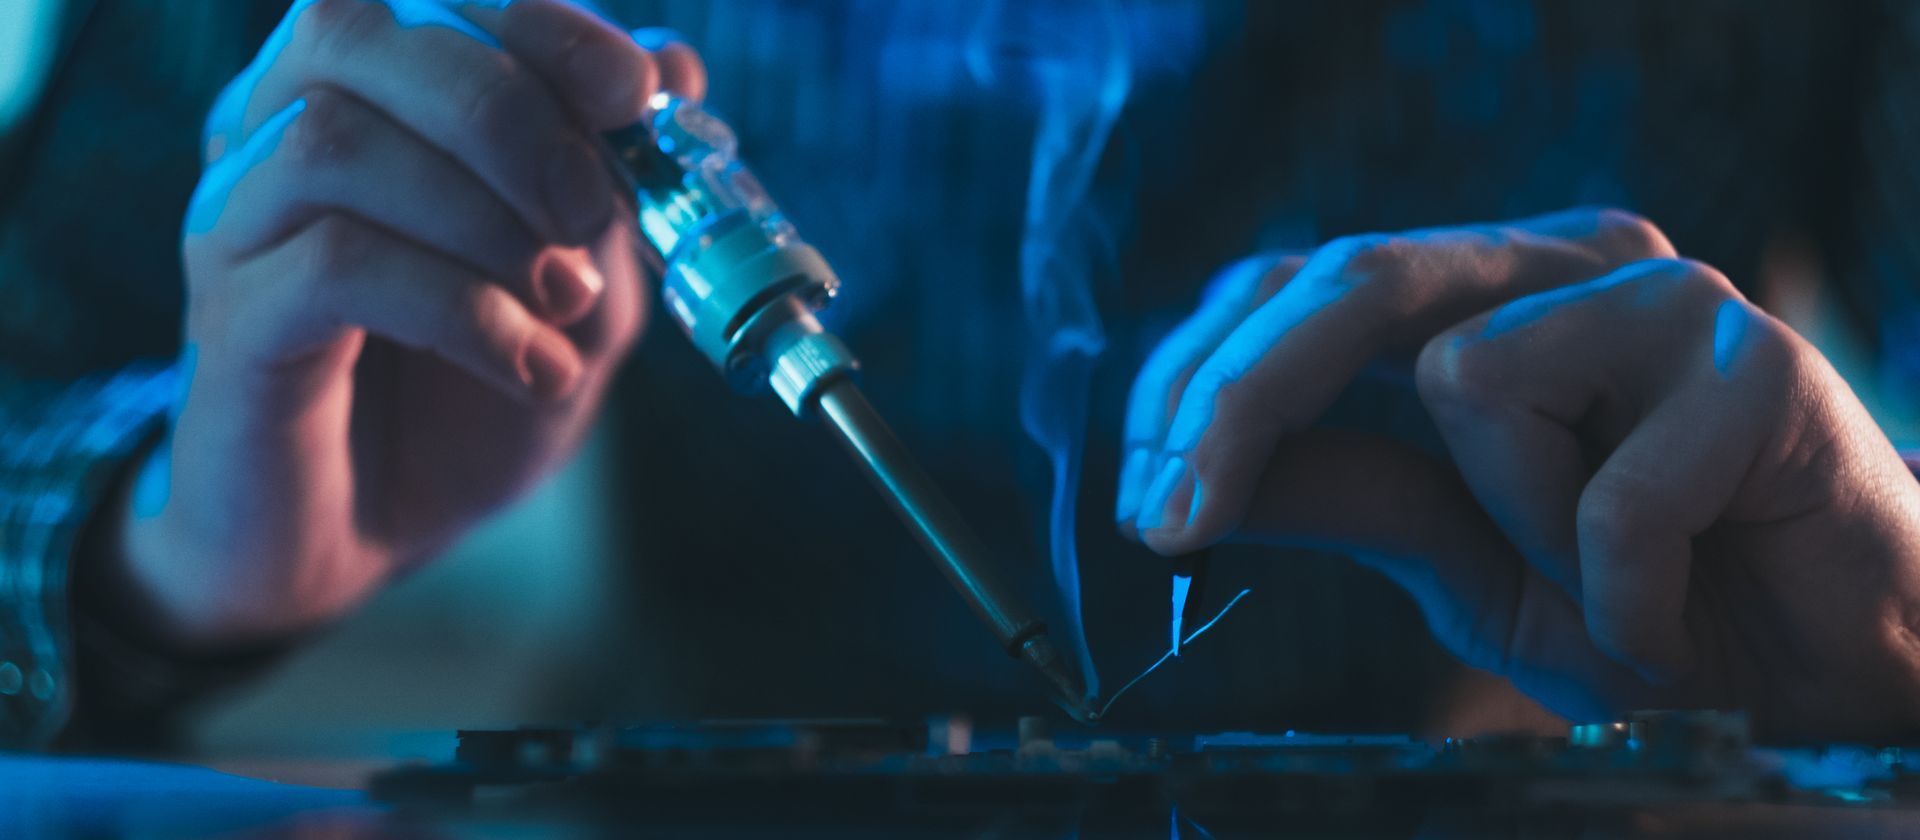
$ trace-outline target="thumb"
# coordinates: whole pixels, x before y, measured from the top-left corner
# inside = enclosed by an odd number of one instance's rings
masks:
[[[1283,439],[1263,472],[1231,541],[1301,547],[1345,553],[1387,577],[1415,599],[1437,641],[1467,664],[1509,677],[1520,689],[1563,716],[1597,720],[1624,706],[1655,704],[1649,687],[1635,672],[1600,652],[1588,637],[1579,605],[1523,558],[1475,501],[1455,467],[1410,445],[1380,436],[1322,428]]]

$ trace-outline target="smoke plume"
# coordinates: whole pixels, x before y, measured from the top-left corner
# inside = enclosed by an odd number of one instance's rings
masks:
[[[1125,21],[1115,0],[1064,0],[1041,3],[1028,0],[993,0],[986,7],[968,42],[967,63],[975,79],[995,87],[1023,86],[1037,113],[1020,250],[1020,278],[1029,349],[1020,398],[1021,422],[1028,436],[1049,455],[1053,480],[1049,520],[1051,567],[1071,625],[1062,636],[1079,659],[1091,696],[1100,689],[1085,632],[1075,534],[1076,508],[1092,372],[1106,340],[1093,297],[1093,282],[1115,272],[1112,243],[1087,200],[1094,173],[1129,92],[1132,68]]]

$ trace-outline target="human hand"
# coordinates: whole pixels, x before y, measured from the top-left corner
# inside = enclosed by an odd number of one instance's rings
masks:
[[[1501,225],[1339,239],[1306,256],[1233,271],[1145,366],[1132,394],[1118,520],[1155,550],[1171,555],[1225,540],[1334,548],[1377,568],[1415,596],[1440,640],[1470,664],[1501,673],[1561,715],[1599,721],[1631,708],[1743,708],[1765,736],[1784,738],[1875,738],[1907,733],[1920,715],[1920,487],[1850,390],[1814,348],[1746,300],[1713,268],[1680,259],[1652,225],[1620,212],[1579,210]],[[1316,427],[1339,394],[1383,359],[1418,352],[1410,398],[1432,418],[1447,446],[1443,457],[1385,436]]]
[[[637,121],[659,85],[696,99],[705,91],[704,68],[685,44],[645,51],[626,33],[565,0],[471,3],[448,0],[300,0],[249,67],[223,93],[208,121],[205,172],[189,209],[182,244],[188,284],[184,368],[190,376],[167,440],[139,469],[113,570],[176,644],[202,646],[265,638],[314,625],[345,612],[394,575],[414,567],[556,467],[579,444],[619,361],[637,338],[647,300],[636,232],[592,143],[597,133]]]

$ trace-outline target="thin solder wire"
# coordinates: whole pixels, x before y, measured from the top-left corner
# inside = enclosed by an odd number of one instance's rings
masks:
[[[1182,840],[1183,834],[1180,826],[1184,824],[1189,827],[1200,836],[1201,840],[1215,840],[1215,836],[1197,821],[1179,811],[1177,803],[1170,805],[1171,824],[1170,837],[1174,840]]]
[[[1114,703],[1129,690],[1175,656],[1175,649],[1171,646],[1163,655],[1143,671],[1123,685],[1100,706],[1097,717],[1104,718]],[[1245,597],[1250,593],[1251,589],[1243,589],[1224,605],[1216,615],[1181,641],[1182,646],[1188,645],[1215,625]]]

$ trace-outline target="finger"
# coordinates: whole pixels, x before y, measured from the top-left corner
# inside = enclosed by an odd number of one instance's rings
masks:
[[[214,170],[238,169],[237,174],[210,172],[189,211],[187,247],[219,255],[231,265],[267,249],[326,214],[343,211],[467,264],[506,287],[543,318],[558,325],[572,324],[589,311],[605,284],[583,250],[543,247],[504,203],[468,171],[357,98],[324,86],[297,100],[284,124],[249,138],[259,149],[215,163]],[[433,212],[422,212],[421,196],[433,196]]]
[[[203,163],[210,166],[230,152],[242,147],[246,139],[242,131],[250,98],[260,79],[285,50],[292,37],[294,21],[298,15],[313,0],[295,0],[287,14],[281,18],[250,62],[217,95],[204,124],[202,139]]]
[[[1624,332],[1633,342],[1606,335],[1588,346],[1565,348],[1566,321],[1549,328],[1538,323],[1557,311],[1584,312],[1586,303],[1630,283],[1629,294],[1648,273],[1670,270],[1663,261],[1645,261],[1590,281],[1519,299],[1486,316],[1467,320],[1428,341],[1419,358],[1416,381],[1423,401],[1476,498],[1525,557],[1573,598],[1580,596],[1579,557],[1573,520],[1579,497],[1596,466],[1575,430],[1593,411],[1604,392],[1592,381],[1610,366],[1638,367],[1642,357],[1673,352],[1637,326]]]
[[[1246,520],[1228,538],[1233,541],[1341,552],[1383,574],[1414,597],[1437,641],[1467,664],[1511,678],[1519,688],[1560,714],[1576,719],[1603,719],[1621,709],[1658,705],[1651,688],[1630,669],[1602,654],[1589,640],[1578,605],[1524,561],[1473,501],[1456,472],[1445,463],[1405,443],[1349,430],[1314,429],[1281,441],[1254,494]]]
[[[541,238],[571,244],[583,244],[607,226],[614,210],[612,186],[589,143],[544,82],[519,59],[487,43],[491,37],[446,8],[424,0],[394,0],[393,5],[365,0],[315,0],[295,10],[287,42],[245,95],[240,140],[291,101],[320,84],[348,90],[465,166],[502,198]]]
[[[563,334],[532,316],[515,296],[460,264],[347,215],[329,214],[234,273],[227,294],[244,302],[245,316],[231,319],[231,339],[253,349],[251,357],[273,360],[292,359],[325,347],[355,328],[436,356],[508,394],[524,398],[553,399],[568,395],[581,376],[582,358]]]
[[[647,100],[660,85],[660,71],[653,56],[629,35],[583,7],[564,0],[515,0],[502,6],[496,2],[464,2],[455,6],[461,15],[485,31],[547,82],[548,86],[574,109],[590,131],[605,131],[630,125],[642,118]]]
[[[1704,533],[1726,508],[1753,459],[1758,442],[1738,428],[1751,423],[1707,421],[1728,407],[1709,394],[1720,389],[1695,389],[1661,404],[1610,456],[1582,493],[1576,514],[1582,597],[1588,631],[1597,646],[1621,662],[1637,667],[1648,679],[1667,684],[1689,675],[1695,667],[1696,653],[1685,620],[1694,539]]]
[[[631,35],[634,41],[653,54],[659,69],[660,87],[695,103],[703,100],[707,91],[707,73],[704,64],[697,53],[677,31],[664,28],[643,28],[634,30]]]
[[[1582,602],[1588,631],[1598,648],[1658,681],[1675,680],[1692,670],[1694,654],[1684,619],[1693,540],[1720,518],[1744,479],[1765,435],[1768,373],[1734,372],[1729,360],[1770,328],[1750,329],[1763,320],[1716,271],[1685,261],[1657,260],[1633,265],[1595,281],[1518,300],[1436,338],[1422,357],[1422,388],[1475,495],[1516,543],[1540,547],[1533,564],[1574,583],[1566,588]],[[1597,449],[1609,453],[1594,471],[1582,452]]]
[[[1193,371],[1258,302],[1270,296],[1298,266],[1298,259],[1265,254],[1243,260],[1223,271],[1212,280],[1196,312],[1167,335],[1149,356],[1132,385],[1124,421],[1125,454],[1116,503],[1116,519],[1124,529],[1132,524],[1155,468],[1154,457],[1159,451],[1169,417]]]
[[[1447,229],[1337,240],[1316,252],[1284,288],[1245,319],[1197,371],[1170,424],[1164,448],[1172,456],[1143,499],[1140,526],[1150,546],[1166,554],[1201,548],[1226,533],[1242,517],[1253,485],[1279,437],[1309,427],[1370,361],[1394,349],[1416,347],[1443,328],[1499,302],[1537,290],[1578,282],[1652,253],[1672,250],[1646,222],[1614,210],[1575,210],[1498,226]]]

